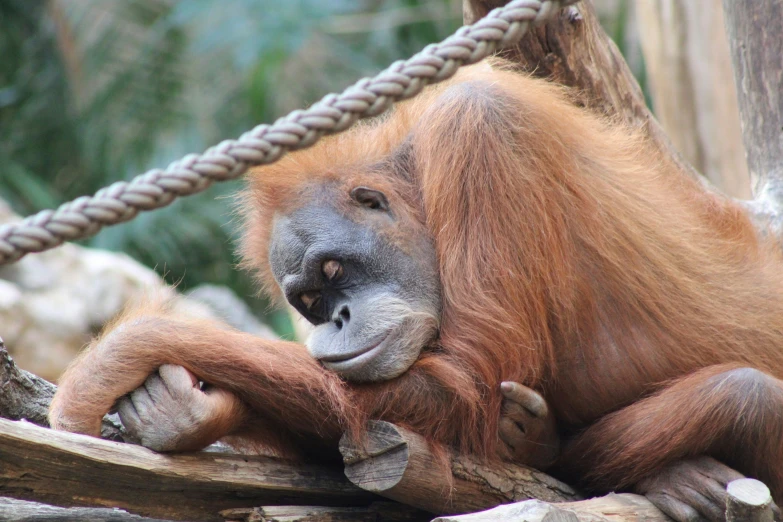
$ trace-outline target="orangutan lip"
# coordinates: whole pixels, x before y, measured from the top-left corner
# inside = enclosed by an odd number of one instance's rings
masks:
[[[364,355],[369,354],[379,348],[391,335],[392,330],[381,336],[377,342],[373,341],[367,347],[363,348],[359,351],[345,355],[328,356],[318,359],[323,363],[329,364],[330,366],[343,364],[354,360]]]

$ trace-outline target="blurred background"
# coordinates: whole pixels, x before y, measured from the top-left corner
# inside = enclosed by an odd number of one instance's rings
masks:
[[[462,22],[461,0],[60,0],[0,0],[0,196],[15,214],[25,215],[60,204],[199,150],[308,104],[451,34]],[[84,250],[65,251],[71,253],[31,256],[18,266],[2,269],[0,277],[10,284],[0,285],[0,332],[22,365],[52,379],[83,342],[126,302],[129,291],[109,300],[106,295],[117,282],[109,277],[100,295],[89,294],[109,270],[127,262],[121,257],[104,258]],[[273,308],[257,294],[249,275],[235,269],[234,245],[238,225],[231,212],[231,195],[241,187],[237,182],[217,185],[205,193],[182,200],[165,209],[145,214],[126,224],[108,228],[81,246],[127,254],[185,292],[206,283],[228,288],[279,336],[294,337],[294,328],[286,311]],[[645,8],[659,13],[636,13],[635,1],[598,0],[597,5],[605,28],[624,54],[646,92],[648,85],[637,20],[666,20],[668,1],[651,2]],[[67,327],[64,315],[81,322],[66,353],[54,363],[45,363]],[[64,324],[48,338],[29,336],[50,327],[52,322]],[[145,287],[150,276],[133,272],[131,287]],[[52,294],[54,288],[69,283],[69,295]],[[91,268],[84,267],[78,256],[93,256]],[[70,256],[68,261],[54,261],[56,255]],[[19,319],[21,312],[41,317]],[[78,298],[91,303],[73,305]]]

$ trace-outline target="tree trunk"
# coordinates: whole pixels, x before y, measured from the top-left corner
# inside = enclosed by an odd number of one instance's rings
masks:
[[[500,53],[521,70],[575,88],[578,102],[594,111],[616,117],[630,126],[643,129],[664,158],[668,158],[681,173],[700,180],[708,191],[721,195],[720,191],[685,160],[647,108],[641,90],[616,46],[601,28],[590,0],[584,0],[563,10],[555,20],[528,33],[518,45]],[[749,158],[754,200],[742,202],[762,235],[770,229],[783,249],[783,157],[783,124],[780,119],[783,107],[778,88],[783,82],[781,19],[781,0],[724,0],[725,21],[729,29],[729,40],[737,83],[744,144]],[[463,0],[464,21],[470,24],[494,8],[506,4],[507,0]]]
[[[725,21],[728,35],[739,103],[742,131],[755,199],[748,207],[758,215],[760,226],[768,225],[783,245],[783,96],[781,89],[783,82],[783,0],[724,0]]]
[[[746,163],[728,42],[724,28],[723,11],[720,0],[710,0],[698,3],[673,0],[644,1],[637,4],[637,19],[655,114],[674,144],[691,164],[725,194],[740,199],[749,199],[751,195],[749,174]]]

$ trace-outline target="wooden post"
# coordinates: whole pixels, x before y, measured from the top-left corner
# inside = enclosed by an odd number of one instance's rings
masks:
[[[727,498],[726,515],[727,522],[772,522],[774,518],[772,507],[772,500],[770,492],[766,485],[755,479],[738,479],[728,484],[727,489],[728,494]]]

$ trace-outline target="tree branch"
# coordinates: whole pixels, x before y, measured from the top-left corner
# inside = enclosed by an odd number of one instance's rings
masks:
[[[339,471],[314,465],[297,464],[266,457],[202,452],[176,455],[159,454],[138,446],[113,442],[75,434],[54,431],[28,423],[0,419],[0,495],[61,506],[104,506],[117,507],[146,516],[180,520],[223,520],[217,513],[225,509],[276,504],[282,505],[367,506],[375,497],[351,485]]]
[[[572,488],[545,474],[526,467],[505,463],[484,463],[467,456],[459,456],[449,459],[439,459],[430,453],[427,443],[421,436],[384,421],[370,421],[364,438],[358,443],[345,436],[339,442],[345,465],[345,474],[352,483],[364,489],[432,513],[468,513],[505,503],[534,498],[552,502],[559,502],[578,499],[579,495]]]
[[[48,409],[56,389],[55,385],[38,376],[17,367],[0,338],[0,417],[13,420],[26,420],[42,427],[49,427],[48,418]],[[102,437],[106,439],[121,442],[125,441],[123,429],[115,415],[108,415],[103,419],[102,432]]]
[[[670,518],[661,512],[644,497],[631,494],[611,494],[606,496],[582,501],[554,504],[533,500],[506,505],[482,512],[458,516],[437,517],[433,522],[514,522],[521,520],[529,522],[670,522]],[[728,495],[726,511],[726,522],[773,522],[772,500],[768,488],[761,482],[751,479],[739,479],[728,484]]]
[[[773,522],[774,516],[772,507],[773,501],[771,494],[766,485],[756,479],[739,479],[728,484],[727,489],[728,496],[727,500],[726,513],[727,522]]]
[[[234,509],[221,512],[222,516],[228,521],[233,522],[377,522],[423,522],[430,521],[432,516],[426,513],[404,505],[392,502],[375,502],[366,507],[333,507],[311,506],[268,506],[249,509]]]
[[[501,521],[551,522],[555,521],[580,522],[670,522],[669,518],[643,496],[631,494],[615,494],[584,500],[572,488],[545,474],[523,466],[505,463],[486,463],[464,455],[439,458],[431,453],[427,444],[421,436],[387,422],[373,420],[368,426],[366,436],[358,443],[345,436],[339,441],[345,464],[345,473],[351,482],[364,489],[432,513],[452,513],[457,516],[443,516],[434,520],[442,522],[488,522]],[[728,484],[727,515],[729,522],[751,521],[756,522],[772,522],[771,496],[767,487],[755,479],[739,479]],[[487,511],[475,511],[498,505]]]
[[[153,519],[134,515],[122,510],[111,508],[64,508],[51,506],[38,503],[6,498],[0,498],[0,520],[62,522],[72,522],[77,520],[81,522],[167,522],[161,519]]]
[[[533,500],[500,506],[486,511],[458,516],[437,517],[433,522],[513,522],[521,520],[528,522],[671,522],[670,518],[661,512],[643,496],[628,494],[611,494],[606,496],[582,501],[552,504],[537,500]]]

